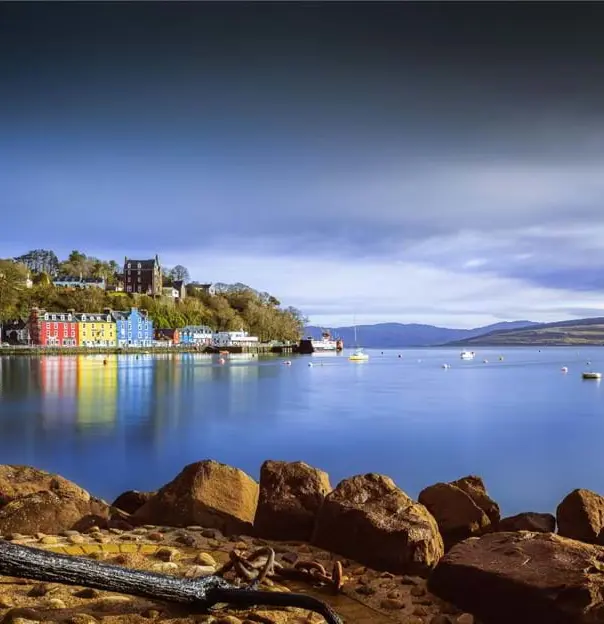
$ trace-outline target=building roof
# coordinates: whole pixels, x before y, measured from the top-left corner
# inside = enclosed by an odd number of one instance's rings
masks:
[[[127,269],[127,264],[130,263],[132,264],[132,268],[137,269],[139,264],[141,265],[140,269],[152,270],[159,266],[159,262],[157,258],[151,259],[141,260],[137,259],[125,258],[124,265],[126,271]]]
[[[78,322],[107,322],[107,318],[108,314],[104,312],[105,313],[76,313],[73,315]]]

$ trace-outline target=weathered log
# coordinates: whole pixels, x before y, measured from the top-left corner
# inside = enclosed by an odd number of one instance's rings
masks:
[[[0,540],[0,574],[14,577],[81,586],[138,596],[169,602],[187,603],[197,610],[205,610],[219,603],[223,603],[241,607],[264,605],[301,608],[321,614],[328,624],[342,624],[341,618],[324,602],[307,595],[292,593],[267,592],[248,588],[237,588],[223,578],[214,575],[197,579],[189,579],[131,569],[83,558],[63,555],[40,549],[23,546]]]

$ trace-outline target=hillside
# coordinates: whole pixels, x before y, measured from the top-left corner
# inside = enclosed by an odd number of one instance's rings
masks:
[[[468,330],[445,328],[420,324],[384,323],[372,325],[357,325],[357,335],[359,344],[367,348],[393,348],[434,346],[453,341],[468,339],[487,333],[505,329],[514,329],[534,325],[529,321],[516,321],[512,322],[504,322]],[[354,327],[338,327],[329,329],[333,336],[341,337],[346,345],[354,345]],[[323,328],[316,326],[307,326],[304,331],[304,335],[319,338]]]
[[[597,317],[529,326],[529,327],[495,331],[491,331],[482,335],[467,338],[448,342],[445,346],[555,346],[578,345],[604,345],[604,317]]]

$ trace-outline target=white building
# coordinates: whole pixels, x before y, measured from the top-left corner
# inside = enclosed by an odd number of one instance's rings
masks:
[[[240,331],[227,331],[214,333],[212,339],[213,345],[217,347],[221,347],[240,346],[244,347],[257,345],[259,341],[258,337],[249,335],[248,332],[242,330]]]

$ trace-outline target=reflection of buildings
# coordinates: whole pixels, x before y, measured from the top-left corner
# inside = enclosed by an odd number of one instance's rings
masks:
[[[42,418],[44,423],[48,425],[74,423],[77,414],[78,358],[67,356],[48,356],[38,359],[40,389],[42,408]]]
[[[100,356],[79,356],[78,361],[77,390],[77,424],[82,425],[107,425],[115,422],[117,413],[117,401],[118,371],[116,357]]]

